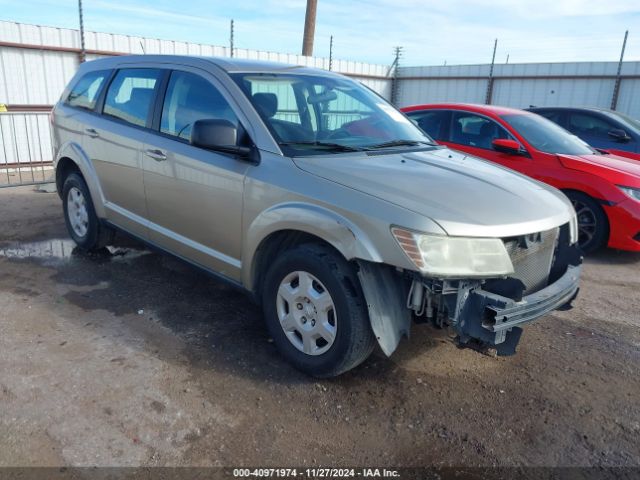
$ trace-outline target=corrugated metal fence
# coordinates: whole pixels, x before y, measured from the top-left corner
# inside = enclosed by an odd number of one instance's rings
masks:
[[[42,181],[51,160],[49,126],[46,115],[78,67],[80,49],[78,30],[39,26],[0,21],[0,104],[8,105],[9,113],[0,113],[0,132],[3,145],[0,149],[0,185]],[[399,67],[396,75],[397,103],[401,106],[420,103],[455,102],[490,103],[521,108],[536,106],[591,106],[609,108],[613,99],[617,75],[617,62],[584,62],[577,63],[496,64],[490,78],[490,65]],[[119,54],[183,54],[213,56],[231,56],[227,47],[86,31],[87,60]],[[333,60],[333,70],[359,80],[386,98],[390,98],[392,86],[390,67],[350,61]],[[640,62],[625,62],[622,67],[617,109],[636,118],[640,116],[640,75]],[[234,48],[234,57],[268,60],[328,69],[329,59]],[[28,169],[29,164],[36,164],[36,169]]]
[[[0,149],[0,186],[43,182],[51,178],[51,151],[49,125],[47,114],[78,67],[80,47],[78,30],[23,24],[0,20],[0,104],[5,104],[10,112],[0,114],[0,130],[2,145]],[[86,59],[91,60],[107,56],[127,54],[181,54],[230,57],[230,51],[228,47],[96,32],[85,32]],[[387,98],[390,94],[391,82],[388,66],[333,59],[332,70],[349,76],[361,82]],[[329,59],[234,48],[233,57],[266,60],[329,69]]]
[[[0,78],[0,103],[5,103],[14,108],[25,106],[51,105],[56,102],[60,94],[76,70],[79,62],[79,36],[77,30],[31,25],[0,21],[0,71],[5,72]],[[183,42],[95,32],[84,32],[88,60],[119,54],[180,54],[229,57],[230,52],[228,47]],[[388,76],[388,66],[333,59],[332,70],[352,77],[362,82],[385,97],[389,96],[391,80]],[[328,69],[330,59],[234,48],[234,57],[274,61],[319,68]]]
[[[612,102],[617,75],[618,62],[575,62],[570,63],[504,64],[494,66],[493,78],[489,78],[490,65],[407,67],[399,68],[399,105],[404,106],[421,103],[454,102],[485,103],[488,95],[492,104],[521,108],[532,106],[586,106],[610,108]],[[617,100],[617,110],[640,119],[640,94],[640,62],[625,62],[622,66],[620,88]]]

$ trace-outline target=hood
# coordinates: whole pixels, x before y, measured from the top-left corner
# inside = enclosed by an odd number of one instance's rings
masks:
[[[558,154],[558,158],[564,167],[596,175],[609,181],[615,184],[633,187],[640,187],[640,161],[627,158],[615,155],[587,155],[575,156]]]
[[[562,193],[553,188],[512,171],[489,162],[444,148],[429,151],[386,154],[370,153],[343,154],[293,158],[295,164],[304,171],[381,199],[429,218],[439,224],[450,236],[506,237],[544,231],[568,222],[574,214],[570,203]]]

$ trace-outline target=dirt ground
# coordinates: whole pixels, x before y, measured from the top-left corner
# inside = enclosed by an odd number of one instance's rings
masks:
[[[447,333],[419,325],[389,360],[379,351],[356,370],[330,381],[317,381],[300,374],[282,360],[268,336],[259,311],[245,296],[168,256],[151,252],[122,235],[105,254],[84,255],[75,250],[65,231],[60,201],[56,194],[36,192],[32,186],[0,190],[0,466],[126,465],[267,466],[321,465],[326,466],[524,466],[640,466],[640,255],[607,250],[587,260],[580,295],[573,310],[550,315],[526,327],[517,356],[493,358],[455,347]]]

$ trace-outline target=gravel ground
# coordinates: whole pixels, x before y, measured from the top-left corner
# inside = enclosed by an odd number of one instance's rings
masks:
[[[316,381],[297,372],[280,358],[263,325],[259,309],[243,295],[166,255],[154,253],[121,235],[107,253],[88,255],[77,252],[66,234],[58,195],[22,187],[0,190],[0,466],[188,466],[278,466],[289,465],[360,466],[640,466],[640,255],[607,250],[587,260],[576,309],[552,314],[526,328],[516,357],[493,358],[455,347],[448,333],[420,325],[389,360],[379,351],[356,370],[330,381]]]

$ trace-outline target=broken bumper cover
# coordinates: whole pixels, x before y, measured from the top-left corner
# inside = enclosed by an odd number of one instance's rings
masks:
[[[534,320],[554,310],[570,307],[571,301],[578,295],[581,265],[568,267],[564,275],[548,286],[543,289],[524,297],[519,301],[479,289],[470,290],[459,306],[459,313],[456,324],[456,328],[463,344],[472,339],[478,340],[485,344],[495,346],[499,354],[504,355],[513,354],[522,332],[519,326],[523,324]]]

